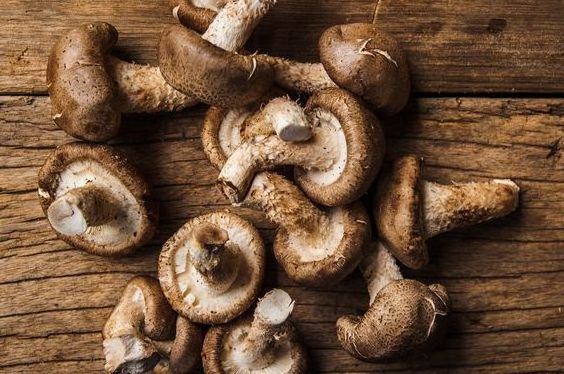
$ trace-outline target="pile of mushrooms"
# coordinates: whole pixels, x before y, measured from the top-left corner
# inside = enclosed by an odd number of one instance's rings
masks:
[[[233,210],[211,212],[189,219],[162,247],[158,262],[158,279],[140,275],[130,280],[102,330],[107,373],[189,373],[203,369],[207,373],[307,373],[307,354],[290,316],[296,301],[282,288],[264,293],[265,245],[258,229],[233,211],[242,206],[263,212],[278,228],[271,246],[277,261],[292,282],[308,287],[332,287],[359,268],[368,285],[369,305],[364,315],[344,315],[336,321],[337,339],[348,354],[365,361],[388,360],[433,348],[445,333],[450,301],[446,287],[403,278],[397,262],[416,270],[428,264],[427,239],[444,232],[506,215],[517,209],[519,188],[511,179],[442,185],[425,179],[422,158],[410,154],[400,157],[382,173],[386,141],[378,117],[398,114],[408,102],[410,83],[406,56],[397,40],[373,24],[336,25],[326,30],[319,39],[319,63],[305,63],[243,50],[258,23],[275,5],[277,0],[168,0],[173,17],[180,23],[164,28],[158,46],[158,66],[137,65],[111,56],[119,34],[111,24],[96,22],[70,30],[53,47],[47,66],[47,81],[54,123],[69,134],[84,141],[105,142],[119,134],[122,114],[181,110],[202,103],[210,105],[202,124],[203,151],[218,172],[217,185],[233,205]],[[157,229],[159,210],[148,183],[123,153],[108,145],[80,142],[60,146],[50,154],[39,173],[38,196],[44,212],[56,235],[71,246],[99,256],[126,256],[149,243]],[[372,220],[360,199],[376,184]],[[305,102],[296,99],[295,93],[309,96]]]

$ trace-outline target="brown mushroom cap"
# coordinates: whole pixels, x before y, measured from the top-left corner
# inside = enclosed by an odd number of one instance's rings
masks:
[[[357,358],[364,361],[376,361],[400,357],[412,351],[427,350],[439,341],[444,332],[444,328],[446,324],[444,320],[449,310],[449,300],[447,292],[443,286],[436,284],[428,286],[414,280],[399,280],[391,283],[382,289],[377,295],[372,305],[364,316],[357,316],[349,315],[341,317],[337,322],[337,333],[339,341],[347,351]]]
[[[47,69],[47,84],[52,106],[52,112],[55,123],[65,131],[75,137],[91,141],[104,141],[118,134],[121,121],[121,112],[116,98],[118,94],[116,84],[110,77],[104,63],[107,52],[116,44],[119,32],[111,25],[100,21],[82,26],[71,31],[58,41],[53,48],[49,57]]]
[[[267,63],[259,61],[252,56],[247,56],[223,50],[204,39],[197,33],[181,26],[176,25],[165,28],[161,36],[158,57],[161,71],[166,80],[175,88],[193,96],[205,103],[222,107],[237,107],[244,106],[261,98],[272,85],[273,75],[271,67]]]
[[[356,200],[367,191],[380,169],[383,160],[385,145],[384,135],[377,118],[368,110],[352,95],[342,89],[334,88],[321,91],[313,95],[307,103],[306,112],[314,126],[335,126],[337,141],[344,142],[341,146],[341,150],[344,160],[340,160],[328,170],[324,171],[316,170],[306,170],[298,166],[295,170],[295,176],[296,182],[306,194],[314,201],[327,206],[338,206],[348,204]]]
[[[260,344],[259,342],[249,341],[253,329],[257,327],[256,314],[255,309],[255,318],[249,314],[227,324],[211,327],[206,334],[202,351],[202,361],[205,373],[220,373],[251,372],[249,368],[234,357],[233,353],[237,348],[241,349],[246,344]],[[307,364],[307,354],[291,321],[285,320],[281,325],[266,327],[266,331],[261,331],[256,338],[269,338],[265,335],[270,335],[271,342],[275,346],[269,346],[264,353],[272,355],[275,360],[262,369],[256,368],[251,369],[253,373],[283,373],[302,374],[306,372]],[[282,290],[274,290],[267,294],[271,294],[275,291],[285,294]]]
[[[217,11],[204,7],[195,6],[192,0],[168,0],[169,6],[171,7],[174,16],[182,25],[195,31],[201,33],[205,32],[215,17]]]
[[[386,115],[393,115],[400,111],[407,102],[410,90],[410,82],[406,56],[400,45],[393,37],[382,30],[376,25],[370,24],[356,23],[335,26],[331,27],[324,32],[319,40],[320,59],[328,74],[338,85],[365,99],[377,112]]]
[[[189,373],[195,368],[199,361],[199,354],[203,341],[203,334],[199,327],[185,319],[176,315],[166,300],[156,279],[145,276],[136,276],[129,281],[119,301],[106,322],[102,331],[104,351],[106,359],[106,371],[111,373],[140,372],[145,372],[153,368],[166,367],[168,372],[179,373]]]
[[[257,230],[247,221],[234,214],[227,212],[215,212],[191,219],[166,242],[160,255],[159,262],[159,279],[164,292],[169,302],[178,313],[194,322],[206,324],[225,323],[242,314],[256,299],[262,283],[265,264],[264,244]],[[187,241],[194,229],[205,222],[227,231],[229,241],[239,248],[239,267],[235,278],[227,290],[223,292],[215,292],[204,286],[204,281],[192,263],[188,254]]]
[[[408,267],[417,269],[422,267],[428,263],[428,254],[422,221],[421,202],[419,191],[419,186],[421,175],[422,159],[412,156],[407,156],[399,159],[394,163],[392,172],[380,180],[374,206],[374,213],[376,217],[376,225],[379,237],[396,258]]]
[[[127,160],[124,155],[108,146],[82,143],[71,143],[58,147],[47,159],[39,172],[38,189],[39,198],[43,211],[47,215],[49,207],[64,194],[81,187],[98,187],[112,197],[118,208],[118,213],[112,220],[97,226],[90,227],[82,235],[66,235],[57,231],[58,237],[72,246],[94,254],[108,256],[122,256],[147,243],[154,235],[158,219],[158,205],[151,195],[150,187],[141,175]]]

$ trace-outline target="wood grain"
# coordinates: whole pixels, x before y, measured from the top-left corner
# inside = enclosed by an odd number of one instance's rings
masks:
[[[429,93],[544,93],[564,93],[564,51],[561,47],[564,43],[564,2],[557,0],[532,1],[528,0],[495,1],[487,0],[455,1],[446,0],[425,1],[399,0],[380,0],[374,21],[396,36],[407,50],[415,91]]]
[[[306,289],[291,282],[269,257],[267,287],[282,286],[297,300],[294,318],[311,354],[312,372],[344,372],[365,373],[383,370],[402,372],[503,372],[558,371],[564,367],[564,316],[562,298],[564,291],[564,176],[559,139],[564,136],[564,102],[560,99],[421,98],[414,100],[402,116],[385,121],[388,139],[387,158],[410,151],[426,157],[425,177],[443,182],[478,180],[486,178],[514,178],[521,188],[521,208],[515,213],[497,221],[450,233],[430,241],[431,264],[421,272],[405,271],[406,275],[427,282],[439,282],[447,285],[454,304],[446,341],[432,354],[384,364],[368,364],[356,360],[340,349],[335,337],[334,320],[345,313],[363,313],[368,302],[364,284],[358,272],[331,289]],[[52,233],[40,209],[35,192],[37,170],[53,147],[73,140],[51,123],[48,97],[0,96],[0,270],[0,353],[0,373],[101,372],[103,365],[100,330],[128,279],[137,274],[154,272],[160,245],[192,215],[229,207],[214,185],[217,173],[206,160],[198,137],[203,108],[171,115],[126,117],[122,136],[112,142],[136,161],[155,187],[161,203],[163,217],[158,235],[147,248],[127,259],[106,259],[69,248]],[[232,208],[257,224],[270,243],[274,231],[260,213]]]

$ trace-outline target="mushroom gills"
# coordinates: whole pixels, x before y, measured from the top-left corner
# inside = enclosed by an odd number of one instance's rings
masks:
[[[123,372],[132,373],[144,373],[152,369],[158,364],[161,359],[159,354],[152,344],[138,336],[133,334],[124,335],[103,340],[103,348],[106,362],[105,366],[105,370],[110,373],[119,373]]]

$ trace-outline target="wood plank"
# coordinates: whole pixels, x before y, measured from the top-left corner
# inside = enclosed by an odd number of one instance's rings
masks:
[[[374,21],[397,37],[407,50],[415,91],[430,93],[485,93],[494,92],[519,93],[564,93],[564,23],[562,19],[564,12],[564,2],[557,0],[532,1],[528,0],[497,1],[485,0],[457,1],[444,0],[425,1],[399,0],[380,0]]]
[[[282,286],[298,301],[294,318],[309,348],[313,372],[371,372],[383,370],[402,372],[478,372],[555,371],[564,366],[564,315],[561,297],[564,291],[564,222],[561,214],[564,209],[564,173],[558,140],[564,136],[564,99],[523,99],[429,98],[414,100],[404,115],[385,122],[388,139],[388,158],[411,151],[426,157],[426,177],[444,182],[476,180],[486,178],[514,178],[522,189],[520,211],[500,220],[447,234],[430,241],[431,264],[420,272],[406,271],[406,275],[427,282],[439,281],[448,287],[453,303],[448,337],[438,350],[425,357],[416,357],[385,364],[366,364],[352,358],[340,349],[334,335],[334,321],[345,313],[362,313],[368,303],[364,283],[357,272],[337,286],[327,289],[308,289],[295,285],[278,269],[270,254],[266,287]],[[100,330],[125,284],[134,274],[154,272],[160,244],[191,216],[229,206],[213,184],[217,173],[206,161],[198,137],[203,109],[153,117],[130,116],[125,119],[123,135],[112,143],[136,160],[158,192],[163,214],[160,232],[148,247],[128,259],[106,259],[71,249],[55,237],[43,216],[35,192],[37,170],[53,147],[73,140],[50,122],[48,97],[0,97],[0,269],[0,351],[10,352],[0,359],[0,373],[20,373],[100,371],[103,365]],[[262,228],[269,242],[274,232],[261,214],[244,209],[243,214]]]
[[[87,1],[61,0],[3,0],[0,15],[0,93],[25,93],[46,94],[45,71],[49,52],[56,39],[68,30],[81,24],[96,21],[106,21],[116,26],[121,35],[115,52],[121,57],[133,60],[137,62],[155,64],[159,36],[163,26],[176,23],[164,0],[124,1],[107,0]],[[264,20],[251,43],[249,48],[307,60],[316,60],[317,53],[316,42],[322,31],[333,24],[352,22],[371,22],[377,0],[314,0],[306,2],[298,0],[279,1],[280,2]]]

